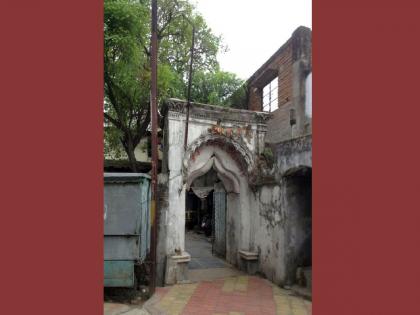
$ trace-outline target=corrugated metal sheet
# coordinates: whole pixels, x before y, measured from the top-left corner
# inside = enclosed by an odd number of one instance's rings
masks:
[[[104,173],[104,262],[106,267],[105,274],[105,286],[127,286],[128,283],[134,283],[131,279],[134,275],[134,263],[138,261],[144,261],[150,248],[150,176],[145,174],[135,173]]]

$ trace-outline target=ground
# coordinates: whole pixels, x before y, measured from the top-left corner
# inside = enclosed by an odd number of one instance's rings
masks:
[[[138,304],[104,303],[104,315],[144,315],[148,314],[155,315],[308,315],[312,314],[312,303],[300,297],[292,295],[291,291],[282,289],[268,281],[257,276],[248,276],[232,267],[223,260],[211,255],[211,244],[204,236],[191,233],[186,233],[186,248],[192,256],[189,273],[190,283],[174,285],[175,286],[157,288],[156,293],[144,305]]]
[[[148,312],[139,305],[132,305],[116,303],[105,302],[104,305],[104,315],[118,315],[122,314],[127,315],[149,315],[150,313]]]
[[[185,315],[302,315],[311,315],[312,303],[302,298],[291,295],[289,291],[281,289],[269,282],[268,280],[253,276],[236,276],[210,281],[201,281],[197,283],[185,284],[162,288],[158,288],[156,294],[145,304],[145,308],[152,314]]]
[[[185,238],[185,244],[186,250],[191,256],[191,260],[189,264],[189,269],[191,270],[230,267],[224,260],[217,257],[212,254],[212,245],[210,241],[204,234],[199,234],[191,231],[186,233]]]

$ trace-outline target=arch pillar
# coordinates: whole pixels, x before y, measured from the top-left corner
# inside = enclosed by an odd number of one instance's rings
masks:
[[[194,151],[186,151],[182,171],[176,176],[170,175],[168,181],[168,207],[166,215],[166,255],[170,257],[177,254],[188,256],[185,250],[185,200],[186,192],[197,178],[204,175],[211,169],[215,170],[227,193],[226,204],[226,259],[230,264],[238,265],[239,259],[239,250],[247,250],[250,245],[251,208],[252,196],[248,181],[248,164],[243,154],[252,162],[252,155],[245,151],[241,153],[236,150],[231,140],[225,143],[210,141],[194,147]],[[166,269],[166,273],[177,272]],[[173,274],[165,277],[173,279]]]

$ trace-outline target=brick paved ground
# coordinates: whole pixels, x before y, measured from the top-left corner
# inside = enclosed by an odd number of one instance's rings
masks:
[[[148,311],[152,314],[183,315],[293,315],[311,315],[312,303],[301,298],[291,295],[290,291],[283,290],[274,285],[267,280],[252,276],[237,276],[211,281],[204,281],[196,283],[177,285],[170,287],[158,288],[155,295],[152,298],[145,306]]]
[[[142,305],[131,305],[116,303],[105,302],[104,305],[104,310],[103,314],[106,315],[149,315],[149,314],[146,310],[142,309]]]

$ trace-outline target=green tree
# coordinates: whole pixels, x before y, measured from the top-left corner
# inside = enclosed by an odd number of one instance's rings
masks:
[[[243,80],[239,79],[235,74],[218,70],[211,72],[205,72],[203,71],[195,72],[193,77],[192,92],[192,99],[197,102],[216,105],[231,106],[232,104],[230,97],[243,85]]]
[[[104,0],[104,115],[106,127],[105,132],[105,153],[120,151],[121,146],[128,157],[132,170],[136,172],[136,162],[134,151],[149,126],[150,116],[150,27],[151,20],[150,11],[150,0]],[[214,35],[206,24],[204,19],[195,11],[193,6],[186,0],[158,0],[158,82],[159,100],[171,97],[186,98],[188,74],[188,67],[192,35],[192,21],[195,29],[194,72],[198,74],[197,83],[194,94],[198,100],[221,105],[225,100],[225,93],[221,89],[229,75],[218,71],[217,53],[222,47],[220,37]],[[204,89],[200,87],[200,72],[215,82],[211,86],[220,90]],[[211,94],[207,99],[202,93]]]

